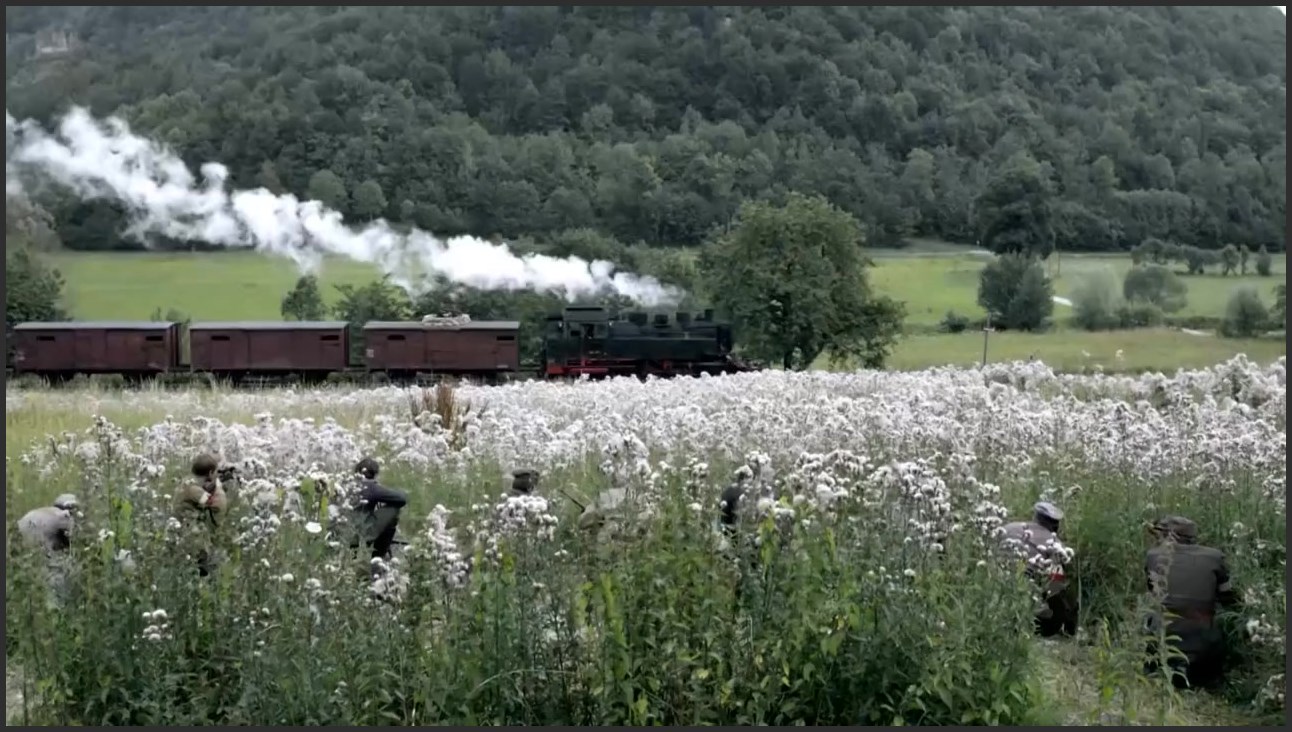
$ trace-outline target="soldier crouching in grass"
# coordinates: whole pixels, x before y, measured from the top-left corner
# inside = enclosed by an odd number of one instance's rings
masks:
[[[1077,634],[1077,597],[1066,576],[1063,558],[1057,549],[1061,544],[1058,537],[1064,516],[1063,510],[1046,500],[1034,504],[1032,520],[1012,522],[1002,526],[1002,544],[1017,551],[1026,558],[1029,574],[1041,584],[1043,599],[1035,617],[1035,630],[1045,638],[1061,634],[1071,636]]]
[[[401,511],[408,503],[407,493],[386,487],[377,481],[380,467],[375,459],[367,456],[357,463],[353,471],[361,477],[362,485],[351,507],[358,518],[356,529],[351,541],[351,549],[357,549],[362,545],[371,548],[371,558],[389,560],[391,556]]]
[[[19,531],[25,541],[34,546],[40,547],[48,553],[64,551],[70,547],[70,535],[74,525],[73,512],[79,507],[76,497],[70,494],[63,494],[58,497],[51,506],[40,507],[27,512],[18,522]]]
[[[228,511],[228,498],[224,486],[225,480],[220,480],[218,459],[209,454],[201,454],[194,459],[191,466],[191,476],[181,483],[174,496],[175,515],[184,525],[198,528],[196,552],[200,576],[208,576],[218,563],[219,552],[214,540]]]
[[[1155,523],[1150,531],[1158,543],[1147,551],[1145,563],[1149,591],[1162,605],[1147,617],[1146,629],[1150,635],[1147,645],[1146,673],[1153,673],[1160,668],[1158,641],[1163,637],[1172,652],[1167,664],[1171,671],[1173,684],[1179,687],[1214,687],[1222,680],[1225,637],[1215,621],[1217,606],[1233,606],[1237,604],[1224,554],[1220,550],[1197,543],[1197,530],[1194,521],[1180,516],[1168,516]]]
[[[17,526],[24,543],[29,547],[39,549],[44,554],[46,580],[53,593],[54,603],[61,603],[65,598],[72,569],[69,553],[75,522],[75,513],[79,507],[78,499],[72,494],[62,494],[55,499],[52,506],[44,506],[29,511],[19,519]]]

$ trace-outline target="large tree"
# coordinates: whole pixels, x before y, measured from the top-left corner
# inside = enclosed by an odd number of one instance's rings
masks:
[[[853,217],[820,197],[791,193],[783,206],[765,202],[747,203],[740,209],[735,227],[705,248],[701,258],[701,274],[715,305],[731,318],[739,339],[752,357],[777,363],[788,369],[805,369],[826,351],[836,360],[855,359],[868,366],[881,366],[900,330],[903,311],[899,303],[873,294],[867,280],[860,225]]]
[[[1054,250],[1055,235],[1052,206],[1053,190],[1047,170],[1024,150],[1012,156],[996,174],[976,201],[981,239],[984,246],[998,254],[1020,254],[1045,258]]]

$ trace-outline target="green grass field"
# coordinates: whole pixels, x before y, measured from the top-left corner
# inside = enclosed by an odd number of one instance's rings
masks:
[[[146,319],[158,308],[164,313],[171,307],[198,320],[280,320],[280,302],[300,275],[292,261],[239,251],[214,253],[61,253],[53,260],[65,277],[67,302],[74,318],[81,320]],[[327,261],[319,273],[325,300],[335,302],[339,296],[334,285],[365,283],[377,274],[375,267],[346,260]]]
[[[291,261],[244,252],[206,253],[61,253],[54,260],[65,276],[68,304],[75,319],[147,319],[154,311],[173,308],[198,320],[280,319],[280,301],[299,275]],[[1264,362],[1286,353],[1282,339],[1236,341],[1191,335],[1167,329],[1093,334],[1063,328],[1043,335],[993,334],[987,358],[992,361],[1037,358],[1063,370],[1084,370],[1099,364],[1106,370],[1163,370],[1210,365],[1241,352]],[[872,278],[877,290],[907,303],[909,325],[934,326],[950,311],[977,318],[985,314],[976,303],[977,276],[987,257],[968,248],[937,242],[916,242],[915,246],[899,251],[871,250],[876,265]],[[937,365],[978,363],[982,357],[981,332],[958,334],[923,334],[906,337],[892,358],[893,368],[914,369]],[[1186,278],[1190,302],[1181,315],[1220,316],[1234,287],[1253,284],[1271,304],[1275,286],[1286,279],[1286,257],[1276,256],[1273,277],[1210,275]],[[1132,264],[1127,256],[1067,255],[1049,263],[1058,297],[1068,297],[1082,276],[1106,268],[1121,277]],[[336,284],[363,284],[377,274],[373,267],[344,260],[331,260],[319,272],[327,302],[337,301]],[[1056,303],[1055,316],[1062,323],[1071,309]]]
[[[875,256],[874,284],[879,291],[907,303],[909,324],[936,325],[951,311],[974,318],[982,318],[986,313],[976,302],[979,271],[988,259],[987,255],[964,252],[925,254],[917,252],[906,255]],[[1221,316],[1232,292],[1240,286],[1254,286],[1267,303],[1273,304],[1274,288],[1286,280],[1286,257],[1276,255],[1271,277],[1209,275],[1182,277],[1188,288],[1188,304],[1177,316]],[[1133,264],[1128,256],[1068,255],[1047,262],[1047,268],[1054,282],[1055,296],[1069,298],[1084,277],[1103,271],[1110,272],[1120,281]],[[1056,303],[1055,317],[1063,320],[1071,309]]]

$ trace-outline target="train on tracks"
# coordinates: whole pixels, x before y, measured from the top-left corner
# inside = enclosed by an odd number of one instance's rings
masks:
[[[12,332],[13,374],[36,376],[56,385],[79,376],[118,375],[132,384],[176,375],[201,375],[236,384],[285,381],[311,383],[333,380],[416,383],[451,377],[493,383],[523,378],[564,379],[581,377],[715,375],[755,370],[732,355],[732,329],[709,309],[700,314],[628,312],[621,315],[597,306],[572,306],[543,320],[538,364],[522,368],[520,341],[523,332],[519,321],[475,321],[465,316],[428,317],[419,321],[367,322],[357,329],[345,322],[261,321],[180,323],[148,321],[100,322],[29,322],[16,325]]]

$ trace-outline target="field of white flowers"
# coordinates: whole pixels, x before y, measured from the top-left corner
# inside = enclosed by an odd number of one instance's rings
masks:
[[[416,389],[220,392],[8,391],[6,400],[7,656],[12,669],[9,720],[67,724],[873,724],[1154,722],[1134,703],[1173,696],[1166,682],[1139,674],[1147,523],[1169,512],[1195,519],[1203,542],[1225,550],[1244,603],[1224,624],[1232,643],[1224,701],[1257,719],[1283,721],[1286,536],[1286,361],[1262,367],[1240,358],[1208,370],[1133,377],[1056,375],[1039,362],[911,373],[761,373],[719,378]],[[1032,594],[1017,565],[997,560],[995,530],[1042,499],[1059,503],[1082,602],[1082,633],[1067,644],[1086,646],[1100,694],[1089,719],[1050,719],[1031,628]],[[334,534],[353,463],[366,454],[382,461],[382,482],[411,494],[399,531],[408,544],[375,583]],[[199,451],[237,466],[243,479],[216,539],[225,559],[214,576],[199,577],[187,549],[196,538],[171,519],[170,495]],[[16,518],[66,491],[81,498],[73,548],[55,568],[16,541]],[[715,530],[720,491],[741,481],[751,497],[736,536]],[[578,505],[614,488],[628,497],[600,530],[580,530]],[[508,498],[503,479],[512,467],[541,471],[538,496]]]

